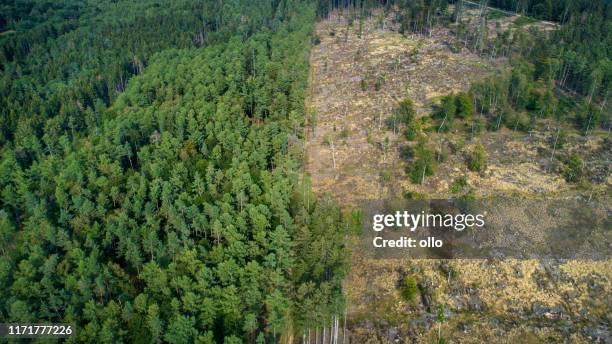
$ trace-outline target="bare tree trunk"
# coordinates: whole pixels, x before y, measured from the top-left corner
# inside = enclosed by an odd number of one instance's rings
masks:
[[[421,184],[421,186],[424,182],[424,179],[426,170],[426,166],[428,165],[424,164],[423,169]]]
[[[338,326],[339,320],[337,316],[334,316],[334,337],[333,344],[337,344],[338,342]]]
[[[322,339],[322,344],[325,344],[326,333],[326,329],[325,324],[323,328]]]
[[[331,142],[332,156],[333,168],[336,169],[336,165],[335,152],[335,148],[333,140]]]
[[[346,332],[346,328],[347,314],[348,304],[345,308],[344,322],[343,329],[343,337],[342,344],[345,344]]]
[[[438,132],[440,131],[444,124],[447,117],[447,114],[445,114],[445,116],[439,128],[438,127]]]
[[[552,163],[554,156],[555,152],[560,130],[561,129],[557,128],[557,132],[553,146],[553,149],[550,160]]]

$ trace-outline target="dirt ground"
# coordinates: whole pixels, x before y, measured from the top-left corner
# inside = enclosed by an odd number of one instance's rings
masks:
[[[353,24],[346,36],[347,23],[341,16],[335,16],[330,20],[319,22],[316,29],[322,43],[314,46],[311,55],[311,93],[308,104],[310,112],[316,116],[316,128],[307,134],[307,168],[315,191],[320,194],[342,195],[343,203],[353,204],[357,200],[379,198],[398,190],[390,190],[385,185],[397,184],[404,179],[404,164],[399,157],[398,151],[403,140],[399,127],[395,130],[386,125],[385,120],[390,117],[400,101],[407,97],[413,99],[419,114],[428,112],[431,100],[452,91],[467,89],[471,81],[485,76],[491,67],[491,62],[470,53],[452,53],[445,43],[444,35],[427,37],[405,37],[395,31],[383,30],[372,20],[366,21],[362,35],[358,38],[358,23]],[[389,141],[387,152],[383,147],[386,137]],[[367,84],[367,90],[362,90],[362,78]],[[376,80],[380,80],[380,90],[376,90]],[[387,28],[393,27],[389,22]]]
[[[481,79],[504,64],[505,60],[482,57],[465,50],[456,53],[450,49],[452,37],[447,29],[437,29],[428,36],[399,34],[389,17],[382,25],[373,17],[366,20],[360,35],[358,20],[347,29],[347,18],[335,14],[317,24],[316,29],[321,44],[313,46],[311,53],[310,93],[307,100],[308,118],[306,137],[306,172],[310,177],[314,191],[320,195],[329,194],[345,207],[357,206],[364,200],[398,197],[407,191],[419,192],[429,198],[446,198],[452,196],[451,184],[457,177],[466,177],[469,189],[478,197],[499,194],[526,196],[567,197],[576,194],[560,175],[551,170],[546,161],[552,154],[549,142],[555,128],[548,127],[528,134],[505,129],[495,132],[486,132],[476,137],[453,131],[444,134],[428,133],[428,142],[450,152],[433,177],[429,177],[421,184],[410,183],[405,170],[408,163],[400,155],[401,148],[409,144],[403,134],[403,128],[386,125],[398,103],[407,97],[413,100],[419,117],[430,115],[432,101],[451,92],[466,91],[471,83]],[[408,261],[367,259],[354,250],[352,269],[344,285],[348,299],[348,343],[430,343],[437,340],[439,331],[448,342],[474,343],[491,342],[591,342],[600,335],[609,334],[609,321],[610,295],[602,292],[611,288],[612,270],[610,262],[510,260],[414,260]],[[482,174],[467,171],[464,153],[479,141],[487,150],[488,170]],[[407,303],[400,295],[401,280],[406,276],[414,276],[419,283],[420,297],[416,303]],[[583,140],[577,137],[564,150],[586,150],[594,153],[604,150],[602,136]],[[445,304],[448,314],[439,330],[435,319],[435,306]],[[500,19],[500,27],[510,27],[517,16],[507,16]],[[610,188],[610,175],[604,177],[603,188]]]
[[[569,188],[561,177],[540,167],[542,156],[535,155],[540,146],[546,145],[553,131],[520,135],[506,130],[501,133],[486,133],[475,138],[460,135],[428,133],[429,142],[446,150],[459,142],[468,151],[475,142],[480,142],[487,146],[489,170],[485,175],[477,175],[466,170],[464,152],[452,153],[433,178],[426,178],[422,185],[415,185],[406,178],[406,162],[400,156],[401,147],[410,145],[403,136],[403,127],[389,127],[386,123],[402,99],[409,98],[414,101],[418,116],[429,116],[432,101],[451,92],[466,91],[471,83],[481,79],[504,64],[504,60],[481,57],[468,51],[452,52],[449,46],[452,39],[448,29],[438,29],[429,36],[415,35],[405,37],[397,32],[388,17],[384,30],[372,17],[366,21],[360,38],[357,21],[347,30],[346,19],[337,15],[318,23],[316,31],[322,42],[311,49],[310,95],[307,103],[310,123],[306,136],[307,172],[310,176],[315,192],[341,198],[344,205],[356,205],[359,201],[400,195],[406,191],[415,191],[433,198],[444,198],[450,196],[449,188],[454,179],[460,176],[467,176],[472,186],[488,193],[503,192],[552,192],[561,193]],[[501,22],[512,21],[515,17],[504,17]]]

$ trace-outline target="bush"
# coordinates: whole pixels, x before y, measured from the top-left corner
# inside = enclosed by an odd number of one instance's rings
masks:
[[[449,95],[442,97],[440,101],[440,104],[435,107],[434,112],[434,116],[439,119],[444,119],[445,117],[447,121],[452,120],[457,110],[455,98],[454,94],[449,94]]]
[[[418,295],[420,294],[418,286],[416,280],[413,276],[407,276],[404,278],[402,290],[402,295],[407,302],[414,303],[416,300]]]
[[[486,171],[486,152],[484,148],[481,144],[477,144],[468,159],[468,167],[471,171],[482,172]]]
[[[468,127],[468,130],[471,134],[478,135],[485,131],[487,124],[485,120],[481,118],[477,118],[479,119],[475,119]]]
[[[382,76],[378,76],[376,79],[375,85],[375,89],[376,91],[380,91],[384,82],[384,77]]]
[[[414,159],[410,165],[408,171],[410,179],[413,183],[421,183],[425,175],[426,176],[432,176],[435,172],[435,155],[434,151],[426,147],[422,141],[417,146],[413,151],[413,155]]]
[[[459,193],[463,191],[467,186],[467,179],[465,176],[461,176],[463,177],[456,178],[451,186],[450,191],[453,193]]]
[[[461,92],[455,97],[456,109],[455,115],[463,119],[467,119],[471,118],[474,112],[473,98],[469,93]]]
[[[360,87],[362,91],[366,91],[368,87],[367,77],[363,77],[360,82]]]
[[[563,148],[563,147],[567,142],[567,132],[563,129],[559,129],[558,133],[556,130],[550,137],[549,140],[550,147],[559,150]]]
[[[408,141],[414,141],[417,137],[418,132],[418,128],[411,123],[408,127],[405,132],[405,136]]]
[[[565,164],[564,171],[564,176],[567,182],[576,183],[582,180],[584,176],[583,169],[584,164],[582,158],[577,154],[573,154],[565,159],[564,164]]]
[[[347,127],[346,126],[341,130],[340,135],[341,139],[346,140],[349,136],[349,131]]]
[[[407,125],[411,123],[414,118],[416,114],[416,112],[414,108],[414,104],[412,100],[408,98],[405,99],[399,103],[399,106],[397,112],[399,122]]]
[[[595,106],[591,104],[592,105],[584,105],[580,106],[576,113],[575,117],[575,121],[578,128],[582,130],[586,133],[587,129],[589,132],[600,125],[600,112]]]
[[[440,120],[436,126],[437,131],[445,132],[449,130],[457,110],[455,98],[456,97],[452,94],[442,97],[439,105],[434,106],[434,110],[433,114],[434,118]]]
[[[523,131],[525,132],[531,130],[531,122],[530,118],[527,114],[523,112],[518,113],[514,112],[504,117],[505,126],[513,130]]]
[[[385,182],[387,182],[391,180],[392,175],[391,171],[388,170],[384,170],[381,174],[381,179]]]
[[[412,191],[405,191],[403,195],[404,199],[411,200],[420,200],[424,199],[424,195],[418,192]]]

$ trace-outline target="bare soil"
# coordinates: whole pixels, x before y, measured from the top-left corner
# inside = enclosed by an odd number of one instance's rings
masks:
[[[571,134],[567,144],[553,153],[550,141],[555,129],[551,126],[529,133],[521,133],[506,129],[472,136],[460,130],[444,133],[426,132],[428,142],[448,153],[433,177],[428,177],[423,184],[411,184],[405,171],[410,162],[400,156],[401,147],[414,144],[405,139],[402,126],[389,126],[385,123],[403,98],[413,99],[419,117],[428,116],[436,99],[451,92],[466,91],[472,82],[482,79],[493,70],[503,67],[505,60],[481,57],[466,50],[454,53],[450,48],[453,39],[448,29],[437,29],[428,36],[399,34],[389,17],[382,26],[373,17],[366,20],[360,36],[358,20],[349,28],[345,17],[335,14],[317,24],[316,32],[322,41],[311,50],[310,94],[307,100],[309,119],[306,136],[307,172],[317,195],[329,194],[345,207],[359,206],[360,201],[401,196],[406,191],[419,192],[429,198],[452,197],[451,186],[456,178],[465,176],[470,190],[477,196],[504,194],[520,196],[573,197],[577,193],[559,174],[557,156],[578,150],[594,158],[586,162],[603,171],[602,193],[610,188],[609,159],[603,137],[582,138]],[[596,333],[606,333],[611,301],[612,266],[609,261],[597,262],[570,261],[548,262],[533,260],[371,260],[354,251],[351,271],[344,284],[348,299],[348,343],[429,343],[438,341],[438,329],[435,313],[437,305],[444,304],[448,313],[439,330],[447,342],[476,343],[526,342],[531,343],[561,342],[567,339],[573,343],[592,342]],[[479,141],[487,151],[488,169],[484,174],[467,171],[465,154]],[[420,297],[414,302],[408,302],[399,294],[404,276],[414,276],[419,283]],[[517,16],[499,18],[501,27],[510,27]],[[384,150],[386,138],[389,142],[388,149]],[[454,273],[449,278],[449,265]]]

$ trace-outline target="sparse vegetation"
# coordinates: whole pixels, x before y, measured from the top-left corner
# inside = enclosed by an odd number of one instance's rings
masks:
[[[341,131],[340,134],[340,138],[344,140],[346,140],[349,136],[349,131],[348,127],[344,126]]]
[[[313,154],[311,171],[319,170],[319,192],[331,192],[345,199],[357,199],[354,194],[367,195],[376,192],[384,197],[402,195],[407,199],[456,197],[467,201],[498,193],[527,195],[551,192],[566,194],[577,188],[587,197],[598,192],[597,185],[588,190],[580,189],[585,177],[572,187],[552,172],[564,173],[567,153],[579,151],[584,160],[590,162],[603,150],[601,141],[605,120],[601,119],[587,130],[589,121],[596,118],[579,111],[585,93],[576,86],[589,78],[590,64],[582,65],[577,60],[588,61],[574,52],[560,53],[561,40],[551,43],[546,37],[555,35],[555,25],[535,22],[518,31],[511,23],[518,16],[495,13],[491,16],[500,17],[500,24],[480,21],[477,6],[465,4],[456,23],[449,23],[437,14],[427,19],[428,2],[413,13],[394,13],[405,9],[391,9],[383,21],[381,12],[372,12],[365,25],[368,37],[358,40],[356,27],[347,42],[330,43],[322,49],[315,49],[317,66],[321,54],[335,57],[329,61],[340,70],[341,77],[316,70],[318,93],[316,103],[327,115],[319,130],[325,131],[332,127],[331,122],[351,123],[351,141],[369,143],[358,146],[342,145],[338,167],[344,173],[332,181],[329,156]],[[384,319],[388,324],[367,329],[368,337],[372,334],[390,341],[406,337],[406,329],[396,323],[397,319],[423,319],[428,323],[418,330],[417,340],[436,342],[436,305],[446,301],[452,315],[447,329],[443,323],[440,341],[454,342],[466,336],[455,329],[456,322],[464,323],[470,336],[495,331],[505,325],[483,322],[485,330],[473,327],[475,322],[484,319],[482,311],[473,311],[471,307],[487,309],[486,316],[509,318],[516,322],[521,318],[495,308],[496,296],[504,308],[518,303],[528,311],[531,302],[505,295],[508,289],[530,294],[531,300],[563,297],[557,293],[532,287],[530,269],[518,268],[525,277],[505,289],[481,279],[480,274],[491,274],[490,278],[501,286],[509,279],[514,282],[514,270],[502,260],[493,266],[463,263],[441,273],[434,271],[436,262],[415,262],[408,272],[398,270],[396,265],[382,261],[369,261],[358,254],[360,267],[351,285],[354,319]],[[403,298],[403,277],[397,294],[397,279],[388,277],[406,274],[419,278],[421,303],[408,307],[397,307],[397,296]],[[437,104],[428,116],[415,115],[406,124],[399,120],[399,94],[408,95],[419,115],[433,103]],[[604,118],[609,106],[601,107],[606,95],[598,85],[591,102]],[[559,151],[551,158],[552,141],[559,126],[567,133],[566,145],[561,132]],[[342,91],[330,91],[327,85],[340,83],[352,81],[354,96]],[[358,321],[353,324],[358,342],[365,341],[364,327]],[[400,153],[391,150],[383,156],[385,137],[389,137]],[[429,160],[435,173],[423,177],[423,166]],[[558,340],[556,329],[544,325],[551,341]],[[347,24],[332,16],[325,24],[339,27]],[[368,75],[367,93],[361,93],[360,77]],[[377,86],[378,75],[389,75],[387,81]],[[430,30],[439,24],[448,24],[449,30]],[[364,267],[377,266],[367,278]],[[394,338],[389,329],[396,326],[400,335]],[[399,26],[405,31],[403,37],[392,31]],[[372,299],[371,288],[375,289],[382,299]],[[314,139],[315,154],[323,135]],[[406,174],[398,173],[394,166],[406,167]],[[475,153],[478,141],[482,143],[482,154]],[[473,171],[489,173],[465,173],[471,163]],[[585,139],[577,136],[580,131],[589,134]],[[536,28],[550,30],[545,33],[536,33]],[[333,96],[343,99],[339,101],[326,100]],[[566,50],[585,51],[576,46]],[[490,74],[489,67],[499,71]],[[494,273],[502,265],[505,270]],[[412,21],[413,16],[424,21]],[[425,311],[430,318],[422,318]]]
[[[405,191],[403,194],[404,199],[411,200],[420,200],[425,199],[425,196],[423,194],[413,191]]]
[[[385,80],[385,77],[381,75],[380,75],[376,77],[375,88],[376,91],[380,91]]]
[[[462,177],[455,178],[451,186],[450,191],[455,194],[460,193],[467,187],[468,183],[467,182],[467,178],[464,176],[460,176]]]
[[[536,22],[536,20],[530,17],[526,16],[519,16],[513,23],[513,25],[517,27],[522,27],[522,26]]]
[[[367,76],[365,76],[361,78],[360,83],[360,87],[362,91],[367,91],[368,87],[368,81]]]

